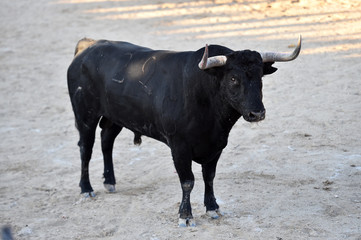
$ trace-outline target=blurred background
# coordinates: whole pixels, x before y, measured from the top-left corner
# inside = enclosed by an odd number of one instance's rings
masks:
[[[357,0],[218,0],[211,1],[163,0],[150,1],[140,0],[14,0],[0,2],[0,211],[1,225],[11,225],[15,238],[24,239],[268,239],[361,239],[361,191],[361,123],[360,119],[361,89],[361,2]],[[80,161],[77,144],[78,138],[67,90],[66,79],[67,68],[72,61],[76,43],[82,37],[127,41],[150,48],[182,51],[197,50],[207,44],[220,44],[235,50],[250,49],[260,51],[292,51],[300,34],[304,37],[301,54],[295,61],[288,63],[276,63],[277,72],[264,78],[264,103],[267,110],[266,120],[255,125],[239,120],[230,134],[229,143],[220,160],[215,185],[216,196],[226,216],[213,222],[206,217],[203,205],[203,185],[200,167],[194,163],[196,183],[192,196],[192,204],[198,228],[182,230],[177,228],[177,210],[181,196],[179,185],[168,147],[153,140],[145,138],[141,147],[133,147],[131,132],[124,130],[117,139],[114,151],[114,158],[118,192],[114,194],[105,194],[101,180],[103,166],[98,137],[96,141],[91,164],[91,181],[98,196],[94,201],[82,201],[79,194]]]

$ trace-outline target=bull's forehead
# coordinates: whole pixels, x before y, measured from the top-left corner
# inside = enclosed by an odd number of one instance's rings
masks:
[[[262,60],[261,56],[258,52],[249,50],[243,50],[241,51],[237,51],[232,54],[233,55],[232,59],[234,64],[241,65],[260,65],[262,64]]]

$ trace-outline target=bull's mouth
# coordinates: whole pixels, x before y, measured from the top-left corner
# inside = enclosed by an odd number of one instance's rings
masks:
[[[251,122],[257,122],[261,121],[265,119],[265,110],[261,110],[263,111],[250,111],[244,114],[243,117],[246,121]]]

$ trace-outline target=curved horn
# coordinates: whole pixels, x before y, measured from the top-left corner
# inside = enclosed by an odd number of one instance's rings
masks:
[[[291,61],[295,59],[296,59],[299,54],[301,49],[301,46],[302,38],[300,34],[298,41],[298,43],[295,49],[291,54],[287,53],[278,53],[270,52],[260,53],[262,58],[263,62],[280,62]]]
[[[198,65],[199,68],[203,70],[215,67],[223,66],[226,64],[227,58],[227,57],[223,55],[211,57],[208,57],[208,44],[206,44],[204,53],[202,58]]]

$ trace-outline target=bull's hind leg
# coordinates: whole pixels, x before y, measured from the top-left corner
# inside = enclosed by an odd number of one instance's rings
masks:
[[[96,118],[92,120],[88,119],[86,122],[84,121],[77,120],[77,126],[79,131],[80,139],[78,143],[80,148],[81,162],[81,179],[79,184],[81,191],[85,197],[91,196],[89,197],[94,197],[95,195],[89,179],[89,163],[91,158],[95,137],[95,133],[99,118]]]
[[[112,123],[110,121],[103,117],[100,123],[100,127],[102,128],[101,135],[101,143],[103,155],[104,163],[104,187],[110,192],[114,192],[115,190],[115,186],[116,182],[114,174],[113,159],[112,157],[113,147],[115,139],[122,129],[122,127]]]

